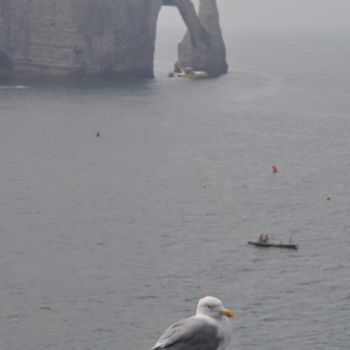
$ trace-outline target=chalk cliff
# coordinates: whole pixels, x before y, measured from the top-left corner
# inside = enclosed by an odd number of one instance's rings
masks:
[[[0,0],[0,78],[52,78],[76,76],[104,76],[110,78],[128,77],[147,78],[153,77],[153,67],[157,22],[160,8],[164,5],[177,6],[189,30],[187,43],[183,44],[183,52],[187,51],[187,60],[183,59],[184,55],[179,49],[179,63],[190,64],[197,68],[206,69],[219,74],[224,72],[225,53],[222,49],[218,50],[218,40],[223,46],[216,8],[216,0],[200,0],[202,6],[198,17],[190,0]],[[211,7],[207,3],[213,3]]]

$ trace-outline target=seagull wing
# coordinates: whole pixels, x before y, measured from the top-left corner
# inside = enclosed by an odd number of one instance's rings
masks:
[[[218,336],[218,328],[210,322],[194,316],[190,318],[184,319],[177,322],[168,328],[161,336],[156,344],[152,349],[153,350],[167,349],[170,350],[216,350],[220,343],[220,339]]]

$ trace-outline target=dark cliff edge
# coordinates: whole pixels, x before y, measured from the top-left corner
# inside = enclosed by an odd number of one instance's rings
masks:
[[[177,6],[188,28],[188,33],[179,48],[178,64],[208,71],[212,75],[218,75],[227,72],[225,48],[223,43],[215,0],[200,0],[200,10],[197,16],[191,0],[0,0],[0,79],[59,79],[89,77],[95,77],[111,79],[130,78],[154,78],[153,65],[158,16],[161,6]]]

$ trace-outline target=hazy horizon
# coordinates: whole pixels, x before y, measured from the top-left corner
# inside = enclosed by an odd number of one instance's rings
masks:
[[[288,30],[303,31],[343,32],[350,33],[350,22],[348,18],[350,11],[350,1],[346,0],[265,0],[217,0],[222,27],[225,33],[244,31],[269,30],[269,31],[278,30],[284,31]],[[159,25],[163,30],[185,27],[179,15],[176,8],[167,7],[163,7],[160,14]],[[197,7],[199,0],[193,0],[194,3]]]

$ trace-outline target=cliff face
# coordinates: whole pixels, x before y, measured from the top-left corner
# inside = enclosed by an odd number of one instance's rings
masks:
[[[153,76],[153,63],[157,21],[160,8],[168,0],[0,0],[0,77],[19,78],[44,78],[93,75],[112,78],[127,77],[148,78]],[[185,8],[182,13],[184,20],[188,12]],[[180,1],[191,4],[191,0]],[[191,27],[191,21],[187,24]]]
[[[25,76],[42,77],[40,76],[95,75],[149,77],[153,77],[153,60],[156,25],[162,0],[6,0],[0,0],[0,67],[4,72],[9,65],[14,69],[7,71],[8,75],[21,77]]]

